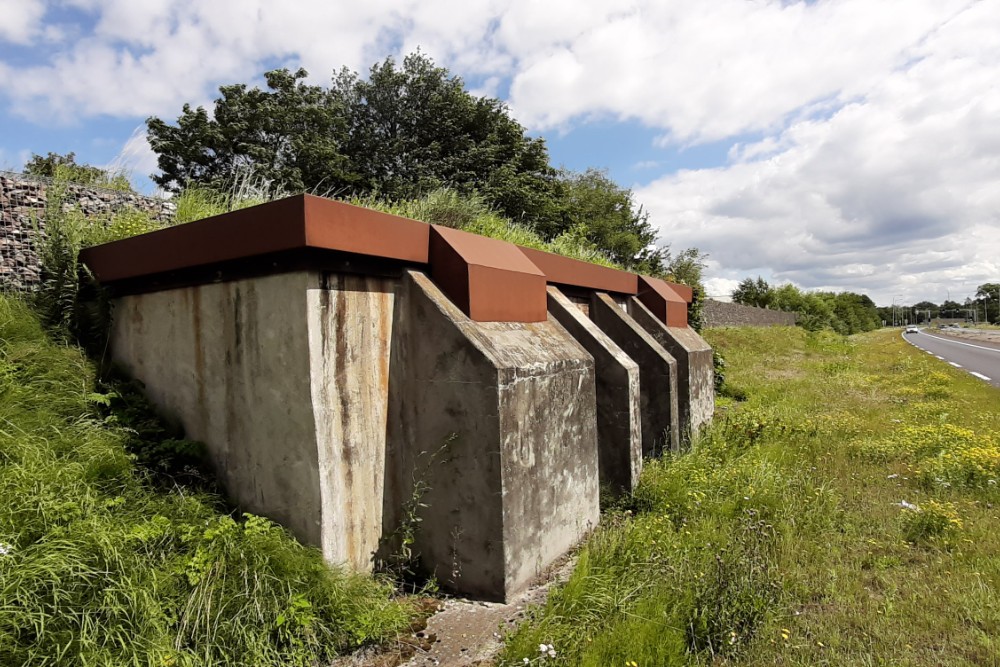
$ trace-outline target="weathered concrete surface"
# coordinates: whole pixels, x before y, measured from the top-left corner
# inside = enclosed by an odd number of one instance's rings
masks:
[[[386,499],[386,513],[394,515],[385,532],[391,533],[402,518],[392,509],[402,507],[419,480],[427,485],[415,546],[424,569],[451,590],[487,599],[508,599],[523,589],[599,521],[598,466],[594,361],[554,320],[532,323],[474,322],[467,317],[422,273],[406,272],[398,297],[390,374],[391,391]]]
[[[680,422],[678,396],[678,374],[677,361],[641,326],[627,313],[625,309],[605,293],[595,293],[591,302],[590,317],[626,354],[638,364],[640,372],[640,402],[642,449],[644,456],[656,455],[667,448],[676,449],[680,446]]]
[[[671,327],[660,321],[638,298],[632,297],[628,303],[628,313],[672,355],[677,361],[681,437],[686,439],[700,430],[702,426],[710,422],[714,413],[714,367],[712,349],[700,335],[689,327]]]
[[[639,366],[592,321],[578,305],[565,296],[557,287],[548,286],[548,311],[595,359],[599,464],[601,485],[616,493],[633,491],[638,481],[642,466],[642,452],[639,379]]]
[[[321,289],[309,289],[307,296],[313,413],[316,431],[323,526],[322,551],[330,562],[347,563],[359,570],[370,569],[372,555],[381,539],[390,355],[396,280],[366,276],[331,274]]]
[[[115,361],[146,385],[146,394],[162,411],[180,421],[189,437],[206,442],[213,465],[227,492],[244,510],[265,515],[290,529],[300,540],[322,547],[326,559],[366,570],[380,535],[389,344],[394,290],[390,280],[368,277],[328,277],[303,271],[122,297],[116,301],[111,346]]]

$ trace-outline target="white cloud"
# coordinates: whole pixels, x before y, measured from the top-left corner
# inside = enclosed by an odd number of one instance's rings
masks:
[[[760,267],[770,267],[776,281],[790,280],[803,287],[864,290],[886,304],[897,294],[911,300],[972,292],[978,283],[997,279],[1000,269],[1000,131],[995,119],[1000,115],[1000,91],[995,84],[1000,67],[1000,41],[994,39],[1000,24],[993,8],[984,2],[930,35],[913,50],[910,62],[874,83],[866,96],[840,109],[828,119],[799,121],[780,133],[733,152],[734,163],[716,169],[682,172],[658,180],[637,191],[666,238],[676,246],[694,245],[710,252],[717,265],[712,276],[730,279],[748,276]]]
[[[593,118],[635,121],[660,133],[660,145],[673,148],[726,139],[735,140],[726,166],[668,174],[636,190],[675,248],[694,245],[711,254],[710,279],[721,289],[750,273],[803,286],[866,290],[878,298],[904,290],[922,296],[973,289],[976,281],[997,278],[1000,159],[1000,50],[1000,4],[989,0],[820,0],[808,3],[779,0],[625,0],[617,4],[590,0],[422,0],[372,0],[348,5],[310,0],[280,4],[259,0],[67,0],[77,13],[63,14],[37,0],[0,0],[0,40],[18,41],[38,55],[32,66],[0,62],[0,95],[17,113],[44,123],[109,115],[140,120],[147,115],[176,116],[183,102],[207,103],[219,84],[255,80],[274,63],[307,67],[319,83],[342,65],[364,72],[372,62],[420,48],[457,73],[479,80],[483,92],[509,89],[514,114],[533,130],[567,128]],[[44,42],[59,35],[75,36],[61,45]],[[82,11],[92,22],[70,24]]]
[[[0,42],[5,41],[16,44],[27,44],[39,33],[41,20],[46,12],[43,0],[0,0]]]
[[[603,115],[621,119],[637,119],[650,126],[664,129],[667,142],[686,143],[714,140],[746,132],[777,129],[784,118],[806,106],[829,98],[845,100],[864,94],[889,71],[909,56],[906,51],[969,2],[963,0],[895,0],[873,3],[868,0],[804,3],[681,0],[643,3],[619,15],[587,24],[568,39],[525,53],[511,89],[513,106],[529,124],[550,128],[582,116]],[[558,29],[559,17],[553,16],[550,23],[537,27]]]

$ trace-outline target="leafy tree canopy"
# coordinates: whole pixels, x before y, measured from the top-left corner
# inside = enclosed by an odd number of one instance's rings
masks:
[[[405,57],[401,65],[390,58],[372,66],[366,79],[345,68],[335,74],[329,87],[308,85],[306,70],[267,72],[265,90],[238,84],[221,87],[212,111],[185,105],[175,124],[154,117],[147,120],[148,136],[162,173],[152,177],[162,188],[178,191],[190,185],[224,189],[247,170],[288,192],[309,191],[336,196],[373,197],[393,201],[415,199],[442,188],[479,199],[502,216],[535,229],[547,242],[566,237],[593,245],[614,262],[642,272],[662,275],[668,268],[665,256],[653,245],[657,234],[629,189],[618,186],[604,172],[592,168],[580,173],[552,168],[543,139],[529,137],[500,100],[469,94],[462,80],[417,51]]]
[[[733,302],[744,305],[759,307],[770,307],[772,304],[772,291],[770,285],[758,275],[756,280],[749,277],[740,282],[736,289],[733,290],[731,297]]]
[[[251,168],[259,175],[290,191],[312,191],[336,195],[375,195],[392,200],[410,199],[445,186],[466,194],[477,191],[486,202],[511,219],[528,220],[555,215],[555,171],[550,167],[544,140],[530,138],[498,99],[474,96],[465,90],[463,81],[422,54],[414,53],[406,57],[400,67],[390,58],[372,67],[366,80],[346,68],[335,75],[329,88],[305,84],[306,71],[277,70],[266,73],[267,90],[239,84],[221,87],[212,115],[204,108],[185,105],[174,126],[156,117],[147,120],[148,136],[162,173],[152,177],[162,187],[176,191],[190,184],[218,186],[230,182],[240,169]]]
[[[564,170],[559,172],[555,190],[557,205],[554,216],[542,216],[535,226],[544,237],[552,238],[571,230],[575,230],[603,251],[615,262],[649,273],[661,273],[666,270],[668,261],[655,247],[656,232],[648,220],[648,213],[634,202],[632,190],[617,185],[603,170],[589,169],[581,173]]]
[[[300,191],[322,188],[336,190],[349,186],[358,179],[340,148],[347,138],[347,120],[337,101],[324,88],[305,84],[306,71],[301,69],[294,73],[281,69],[265,74],[268,90],[249,88],[244,84],[222,86],[211,118],[203,106],[195,109],[185,104],[175,126],[156,118],[147,119],[148,136],[151,147],[157,154],[161,174],[151,176],[160,187],[176,192],[189,185],[202,185],[223,189],[238,179],[242,170],[252,169],[255,175],[288,190]]]
[[[809,330],[816,330],[828,328],[845,335],[871,330],[881,326],[882,316],[872,300],[866,295],[849,292],[810,292],[801,290],[790,283],[773,288],[759,276],[756,280],[748,277],[742,281],[733,292],[733,301],[745,305],[774,308],[780,310],[798,313],[797,324]]]

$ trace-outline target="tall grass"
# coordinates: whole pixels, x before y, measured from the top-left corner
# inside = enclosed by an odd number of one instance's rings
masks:
[[[912,348],[888,331],[846,338],[829,333],[781,329],[709,329],[705,335],[726,356],[728,393],[746,400],[720,399],[715,425],[685,453],[648,463],[635,496],[609,515],[581,551],[575,572],[507,643],[500,664],[631,665],[723,664],[728,665],[945,665],[1000,664],[1000,523],[994,509],[1000,500],[1000,416],[997,411],[997,390]],[[554,646],[556,658],[538,650]]]
[[[583,228],[571,229],[548,242],[530,226],[512,221],[502,216],[488,206],[483,199],[475,195],[463,195],[451,189],[438,189],[418,199],[402,201],[388,201],[373,196],[350,199],[350,203],[392,214],[453,228],[535,249],[546,251],[614,268],[623,268],[611,260],[595,245],[586,239]]]
[[[135,430],[112,409],[117,396],[99,391],[92,366],[77,348],[51,342],[26,304],[0,295],[0,505],[0,665],[264,665],[313,664],[364,644],[385,641],[406,626],[411,611],[405,602],[396,601],[390,584],[341,572],[325,565],[318,551],[301,546],[277,526],[260,517],[229,514],[220,497],[182,484],[166,488],[136,463]]]

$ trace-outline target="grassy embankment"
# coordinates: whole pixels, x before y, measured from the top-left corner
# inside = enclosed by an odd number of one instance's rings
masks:
[[[894,332],[881,331],[850,338],[793,329],[721,329],[707,331],[708,340],[727,357],[729,385],[746,393],[746,402],[720,399],[715,426],[686,454],[648,464],[636,497],[608,515],[582,551],[574,574],[508,642],[502,664],[637,666],[697,664],[872,665],[1000,665],[1000,491],[1000,395],[997,390],[910,347]]]
[[[76,347],[52,343],[26,305],[0,294],[0,665],[309,665],[364,644],[386,641],[408,626],[413,610],[387,582],[342,573],[325,565],[318,551],[301,546],[280,528],[260,517],[231,514],[219,495],[183,465],[195,444],[171,438],[169,430],[153,418],[137,395],[104,390],[95,381],[94,367]]]
[[[78,348],[52,343],[26,306],[0,295],[0,530],[0,664],[254,664],[310,664],[362,644],[385,642],[407,626],[416,610],[396,597],[389,582],[345,575],[324,565],[318,553],[299,545],[275,525],[258,517],[232,515],[209,482],[200,489],[175,481],[204,481],[186,474],[199,446],[180,439],[158,422],[135,392],[126,397],[99,385],[94,369]],[[57,178],[48,191],[46,237],[39,250],[48,272],[33,302],[47,328],[60,339],[79,339],[98,351],[104,350],[107,320],[93,289],[81,296],[77,257],[81,248],[158,229],[161,225],[142,212],[127,209],[96,220],[85,217],[78,208],[64,206],[66,182]],[[585,239],[571,232],[548,243],[530,229],[497,216],[480,201],[442,189],[419,200],[395,203],[372,199],[351,202],[601,263],[610,263]],[[225,192],[192,187],[176,197],[175,225],[284,197],[248,176]]]

